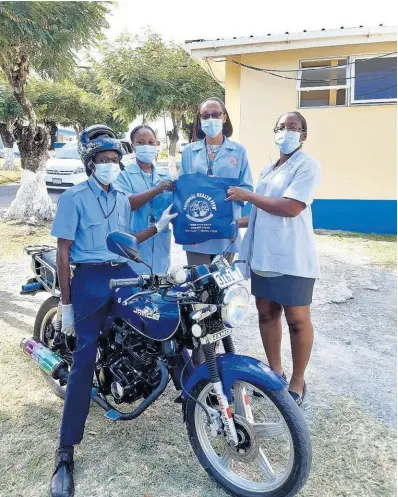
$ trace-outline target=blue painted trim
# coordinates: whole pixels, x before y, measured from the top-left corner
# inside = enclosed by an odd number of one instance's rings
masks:
[[[259,386],[263,386],[270,390],[277,390],[285,388],[287,384],[285,380],[275,372],[267,365],[251,357],[229,353],[217,355],[217,361],[218,369],[223,385],[224,391],[229,401],[232,401],[232,393],[231,388],[234,382],[239,380],[243,381],[247,381]],[[204,379],[210,379],[207,366],[204,361],[195,369],[184,386],[185,390],[189,392],[193,389],[195,385]],[[186,394],[182,393],[184,399]]]
[[[372,200],[318,199],[314,201],[312,208],[313,214],[314,229],[320,229],[341,230],[362,233],[389,234],[397,234],[397,204],[396,200]]]
[[[312,206],[314,229],[321,229],[338,230],[362,233],[388,234],[397,235],[397,200],[365,200],[343,199],[316,199]],[[247,203],[242,210],[242,216],[246,216],[250,214],[252,204]]]

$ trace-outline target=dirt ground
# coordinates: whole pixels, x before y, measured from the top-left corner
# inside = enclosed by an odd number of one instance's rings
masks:
[[[299,496],[304,497],[391,497],[395,495],[396,453],[395,425],[396,421],[396,303],[395,240],[387,237],[363,237],[324,233],[316,236],[321,256],[323,278],[316,285],[312,314],[315,331],[314,349],[307,376],[309,395],[304,407],[304,414],[310,426],[313,449],[313,467],[309,481]],[[36,311],[45,296],[23,297],[19,295],[20,286],[30,277],[29,260],[20,250],[24,243],[50,241],[48,230],[0,223],[0,399],[0,497],[43,497],[47,495],[62,404],[47,387],[38,369],[19,349],[20,339],[31,335]],[[176,393],[170,386],[163,397],[136,421],[114,424],[105,420],[101,409],[93,405],[87,423],[85,439],[76,451],[76,497],[222,497],[227,494],[209,479],[198,463],[190,447],[181,417],[181,407],[174,402]],[[238,351],[264,360],[254,305],[252,301],[246,325],[233,333]],[[285,326],[283,349],[285,370],[291,371],[290,346]],[[183,260],[184,255],[178,247],[173,250],[173,264]]]

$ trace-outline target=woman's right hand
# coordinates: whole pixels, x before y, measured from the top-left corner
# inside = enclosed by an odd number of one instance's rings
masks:
[[[166,191],[172,191],[175,189],[175,185],[173,181],[167,180],[163,180],[156,186],[158,193],[159,194],[163,193]]]

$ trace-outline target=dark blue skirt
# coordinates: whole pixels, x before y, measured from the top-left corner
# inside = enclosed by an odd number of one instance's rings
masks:
[[[266,277],[260,276],[251,271],[251,293],[256,297],[265,299],[279,304],[285,306],[306,306],[311,304],[315,279],[289,275],[285,275],[273,277]]]

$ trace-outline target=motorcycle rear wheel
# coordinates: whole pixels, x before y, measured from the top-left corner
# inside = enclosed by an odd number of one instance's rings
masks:
[[[236,406],[234,401],[230,404],[239,436],[249,441],[241,451],[243,455],[237,454],[234,449],[229,448],[223,435],[210,434],[203,409],[189,397],[186,402],[185,412],[188,435],[193,449],[199,461],[209,475],[230,494],[236,497],[294,497],[307,481],[310,471],[312,459],[312,452],[308,429],[301,412],[285,389],[272,391],[260,386],[238,381],[234,385],[234,394],[243,387],[250,398],[253,417],[236,415],[243,410]],[[189,393],[196,399],[208,406],[218,410],[218,406],[213,393],[213,385],[207,380],[203,380]],[[261,391],[260,397],[269,405],[265,407],[260,406],[258,413],[256,408],[259,397],[252,397],[253,390]],[[280,472],[274,470],[284,467]],[[216,448],[212,447],[215,442]]]
[[[34,328],[34,337],[39,339],[48,346],[51,346],[51,333],[54,333],[53,325],[55,321],[59,302],[59,298],[51,296],[41,306],[36,317]],[[46,382],[57,396],[62,399],[64,399],[66,389],[60,385],[58,381],[50,377],[48,374],[41,370],[41,372]]]

